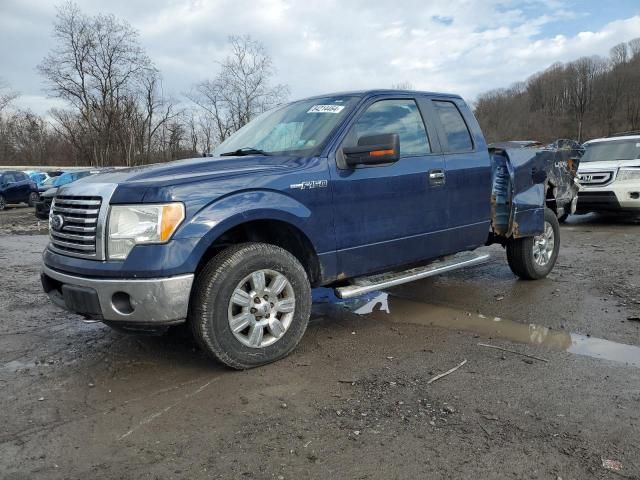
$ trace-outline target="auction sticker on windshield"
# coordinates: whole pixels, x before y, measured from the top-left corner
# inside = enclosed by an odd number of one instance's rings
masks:
[[[306,113],[339,113],[346,107],[342,105],[313,105]]]

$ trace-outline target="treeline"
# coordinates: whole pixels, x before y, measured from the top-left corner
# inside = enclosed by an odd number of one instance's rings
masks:
[[[508,140],[536,140],[547,142],[560,138],[569,138],[581,141],[617,133],[640,130],[640,37],[625,43],[618,44],[611,49],[609,59],[596,56],[582,58],[566,64],[558,63],[522,82],[516,83],[509,88],[490,91],[479,96],[475,105],[475,113],[484,132],[490,142]]]
[[[54,47],[37,67],[51,96],[62,100],[66,107],[52,109],[46,118],[14,106],[18,93],[0,81],[0,165],[133,166],[204,154],[258,114],[287,98],[287,86],[269,84],[274,72],[271,60],[261,44],[248,37],[229,37],[229,55],[218,61],[218,76],[195,84],[191,91],[176,97],[164,93],[161,74],[139,43],[138,32],[126,22],[111,15],[86,16],[74,3],[65,3],[59,8],[54,27]]]

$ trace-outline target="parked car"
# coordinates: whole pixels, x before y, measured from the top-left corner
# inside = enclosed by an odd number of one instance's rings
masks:
[[[565,139],[559,139],[544,147],[541,142],[533,141],[509,141],[490,144],[491,148],[531,148],[538,149],[538,154],[543,158],[546,165],[547,179],[545,183],[545,192],[546,204],[557,216],[560,222],[564,222],[570,214],[576,211],[578,192],[580,187],[577,178],[577,172],[581,157],[584,152],[580,144],[574,141]]]
[[[489,255],[472,251],[491,242],[504,245],[512,272],[524,279],[542,279],[553,269],[559,250],[559,228],[556,216],[544,205],[545,161],[534,149],[489,149],[471,109],[459,96],[392,90],[376,90],[314,97],[282,105],[254,119],[215,149],[213,158],[198,158],[116,171],[85,178],[60,188],[54,198],[50,223],[50,243],[43,254],[42,285],[54,304],[119,329],[158,330],[186,321],[203,350],[229,367],[244,369],[278,360],[293,350],[305,332],[310,315],[311,287],[330,286],[344,299],[486,261]]]
[[[26,203],[32,207],[38,198],[37,188],[35,183],[29,179],[27,175],[20,171],[8,170],[0,170],[0,210],[4,210],[8,204]]]
[[[585,151],[578,170],[578,177],[582,187],[578,197],[577,208],[577,213],[602,212],[627,212],[640,213],[640,135],[629,135],[595,139],[584,143]]]
[[[26,170],[22,172],[27,174],[31,180],[35,182],[39,187],[47,180],[52,177],[60,176],[63,172],[60,170],[52,170],[44,171],[30,170]]]
[[[49,175],[42,183],[38,184],[38,190],[40,194],[52,188],[59,182],[59,178],[65,174],[67,174],[64,181],[67,183],[70,183],[69,180],[71,174],[80,171],[76,170],[74,171],[62,171],[57,175]]]
[[[34,171],[27,171],[23,172],[26,173],[32,181],[34,181],[38,186],[42,184],[43,182],[49,178],[50,178],[48,174],[46,172]]]
[[[39,197],[35,204],[35,214],[38,219],[45,220],[49,218],[49,214],[52,201],[59,187],[70,183],[84,177],[111,170],[109,169],[103,169],[101,170],[80,170],[64,172],[59,176],[51,177],[39,187]]]

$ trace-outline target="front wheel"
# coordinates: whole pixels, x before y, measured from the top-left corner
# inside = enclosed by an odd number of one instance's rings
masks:
[[[311,291],[307,274],[298,260],[286,250],[269,244],[257,243],[245,243],[228,248],[210,260],[197,277],[191,301],[189,320],[194,339],[210,356],[232,368],[245,369],[263,365],[285,357],[294,349],[304,334],[309,320],[311,305]]]
[[[556,262],[560,245],[560,233],[558,220],[554,212],[549,209],[545,209],[544,220],[544,230],[540,235],[533,237],[528,237],[512,240],[507,245],[507,255],[508,263],[513,273],[523,279],[530,280],[540,279],[546,277],[552,270]]]

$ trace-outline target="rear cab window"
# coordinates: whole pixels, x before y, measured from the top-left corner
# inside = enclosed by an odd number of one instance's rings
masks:
[[[473,151],[474,145],[470,131],[460,111],[454,102],[446,100],[432,100],[433,106],[440,123],[444,136],[445,146],[444,144],[445,153],[460,153]]]

